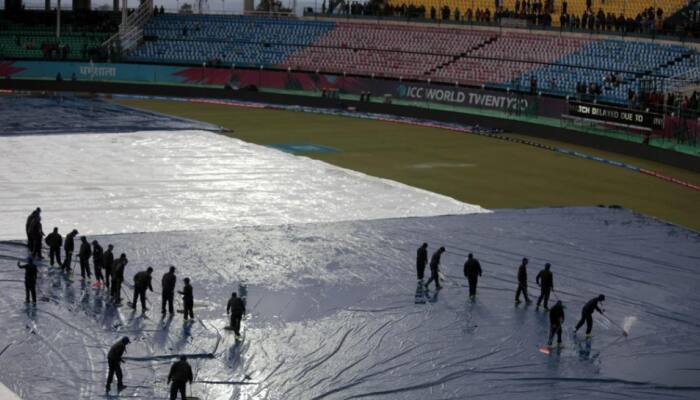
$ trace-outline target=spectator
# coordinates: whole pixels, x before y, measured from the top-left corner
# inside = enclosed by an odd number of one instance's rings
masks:
[[[449,20],[450,16],[450,10],[449,6],[445,5],[442,9],[442,19],[445,20]]]

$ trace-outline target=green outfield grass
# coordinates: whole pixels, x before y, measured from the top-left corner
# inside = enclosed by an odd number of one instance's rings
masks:
[[[350,118],[284,111],[240,108],[215,105],[149,100],[118,100],[121,104],[213,123],[233,130],[230,136],[258,144],[312,143],[339,149],[338,153],[313,153],[306,156],[371,175],[394,180],[488,208],[517,208],[559,206],[582,206],[602,204],[616,204],[700,231],[700,192],[695,191],[634,172],[596,162],[576,158],[524,145],[473,135],[455,133],[436,129]],[[568,144],[536,139],[534,140],[623,161],[700,185],[700,174],[653,162]]]

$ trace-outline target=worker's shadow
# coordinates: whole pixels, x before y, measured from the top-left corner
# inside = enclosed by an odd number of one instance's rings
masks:
[[[66,281],[65,284],[63,297],[65,302],[71,305],[74,303],[75,299],[75,290],[73,286],[71,281]]]
[[[192,324],[187,321],[184,321],[181,329],[180,334],[176,342],[173,343],[173,351],[178,352],[188,343],[192,335],[191,334],[192,328]]]
[[[62,287],[62,283],[66,280],[64,273],[55,269],[55,268],[51,267],[47,273],[49,278],[51,282],[49,293],[51,296],[55,295],[54,289],[59,289]]]
[[[228,352],[226,363],[229,368],[233,368],[237,366],[240,362],[242,341],[236,340],[234,344],[229,347]]]
[[[437,303],[439,299],[439,295],[441,292],[441,290],[435,290],[430,296],[428,300],[431,303]]]
[[[27,315],[30,320],[35,321],[36,319],[36,312],[37,308],[36,305],[30,303],[26,303],[26,305],[25,310]]]
[[[80,302],[83,308],[88,312],[90,308],[89,304],[90,300],[90,284],[85,280],[81,280],[80,283],[81,293]]]
[[[105,308],[103,313],[100,315],[102,316],[101,321],[102,326],[110,329],[114,329],[121,325],[121,321],[115,322],[118,318],[118,311],[116,307],[111,306]]]
[[[592,342],[588,337],[587,339],[577,343],[578,348],[579,360],[583,361],[587,361],[591,359],[592,343]]]
[[[165,348],[168,342],[168,338],[170,333],[170,329],[174,316],[170,313],[168,317],[164,316],[161,320],[159,325],[159,329],[155,333],[153,336],[153,341],[156,346],[160,346],[161,348]]]

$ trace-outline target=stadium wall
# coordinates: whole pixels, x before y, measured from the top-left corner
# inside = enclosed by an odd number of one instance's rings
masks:
[[[0,77],[26,79],[55,79],[60,74],[63,80],[70,80],[74,74],[77,81],[106,81],[215,86],[221,88],[228,85],[234,88],[260,88],[295,91],[318,92],[325,90],[336,90],[340,93],[358,94],[369,91],[374,97],[389,95],[394,99],[400,99],[420,103],[437,103],[455,106],[489,109],[517,114],[536,115],[558,118],[567,111],[566,102],[561,99],[528,95],[512,92],[417,82],[337,75],[271,70],[237,69],[171,66],[144,64],[106,64],[71,62],[17,61],[0,64]]]
[[[567,100],[453,86],[441,86],[442,94],[428,93],[438,86],[419,83],[331,75],[277,71],[240,70],[135,64],[99,64],[66,62],[12,61],[0,63],[0,89],[16,91],[38,91],[130,94],[192,98],[220,98],[288,105],[298,105],[323,108],[341,108],[354,107],[357,111],[388,114],[470,125],[480,125],[515,133],[567,142],[652,160],[700,172],[700,158],[670,150],[606,136],[590,134],[568,127],[563,123],[557,126],[547,125],[508,116],[529,115],[559,118],[567,112]],[[411,100],[401,105],[321,97],[317,91],[330,88],[356,93],[366,90],[391,94],[399,99]],[[460,105],[481,108],[484,113],[470,114],[451,109],[449,105]],[[449,104],[442,109],[428,108],[424,106],[433,103]],[[282,90],[281,92],[257,91],[256,87]],[[238,89],[223,90],[225,84]],[[58,82],[55,77],[60,73],[64,80]],[[74,73],[76,81],[70,80]]]

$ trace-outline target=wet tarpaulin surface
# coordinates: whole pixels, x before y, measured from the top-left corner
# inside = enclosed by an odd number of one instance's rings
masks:
[[[168,368],[176,354],[189,354],[196,376],[192,394],[204,399],[336,399],[371,398],[437,399],[584,398],[691,399],[700,397],[700,324],[697,320],[700,249],[699,234],[624,210],[600,208],[557,208],[499,211],[490,214],[236,228],[228,230],[123,234],[96,238],[103,244],[115,244],[115,253],[126,252],[129,257],[128,276],[149,266],[155,267],[155,290],[169,263],[178,267],[178,288],[186,275],[193,279],[197,323],[184,326],[181,315],[161,320],[159,294],[149,292],[151,309],[146,315],[106,304],[104,293],[67,280],[43,262],[40,267],[40,301],[36,308],[23,305],[22,273],[14,264],[27,253],[20,244],[0,242],[1,381],[27,399],[94,398],[103,392],[106,370],[105,356],[109,345],[125,334],[132,338],[125,367],[126,395],[165,399]],[[545,262],[553,263],[555,291],[567,307],[563,348],[546,356],[537,350],[547,340],[547,315],[533,306],[514,306],[516,270],[522,256],[530,257],[529,278],[532,298],[538,295],[533,278]],[[447,278],[441,292],[432,291],[427,304],[415,304],[415,249],[426,240],[432,253],[440,244],[448,248],[441,267]],[[607,297],[604,307],[611,320],[629,329],[630,337],[624,338],[620,328],[595,314],[592,340],[576,339],[570,334],[585,301],[603,292]],[[249,318],[244,322],[243,341],[238,344],[226,330],[225,301],[243,283],[247,284]],[[468,252],[474,252],[483,267],[476,303],[469,303],[461,267]]]
[[[198,131],[145,131],[126,133],[94,133],[0,137],[0,239],[13,239],[25,237],[24,226],[14,221],[25,221],[28,211],[40,205],[44,211],[42,223],[47,233],[56,225],[66,232],[76,226],[82,234],[93,234],[206,229],[247,225],[264,225],[472,213],[489,211],[478,206],[464,203],[451,198],[389,180],[373,177],[305,157],[299,157],[211,132]]]
[[[219,131],[220,127],[207,123],[140,110],[98,99],[66,94],[54,96],[0,96],[0,122],[0,136],[63,133],[96,132],[127,132],[157,130],[189,130],[193,129]]]

